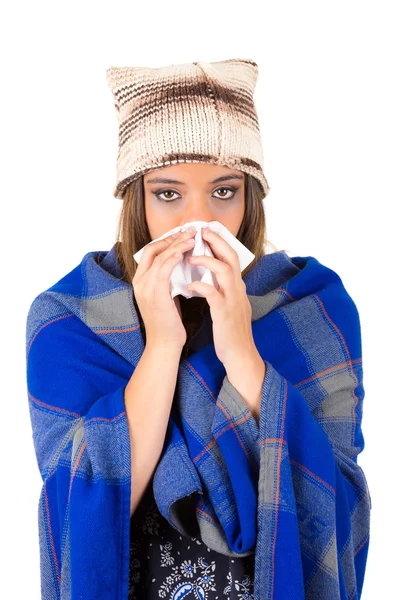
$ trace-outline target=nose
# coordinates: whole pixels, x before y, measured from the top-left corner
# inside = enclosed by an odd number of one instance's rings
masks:
[[[183,217],[183,222],[189,222],[200,221],[209,222],[215,220],[215,218],[212,212],[208,206],[201,206],[196,208],[192,207],[184,212]]]

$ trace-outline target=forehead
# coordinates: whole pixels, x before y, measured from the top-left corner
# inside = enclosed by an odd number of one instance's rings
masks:
[[[236,169],[232,169],[226,166],[207,163],[179,163],[174,165],[169,165],[155,169],[151,169],[148,173],[144,174],[144,179],[145,183],[150,183],[150,180],[155,180],[160,178],[164,178],[188,184],[189,182],[196,183],[200,181],[207,182],[212,181],[217,178],[222,176],[237,177],[244,180],[244,174],[240,171]]]

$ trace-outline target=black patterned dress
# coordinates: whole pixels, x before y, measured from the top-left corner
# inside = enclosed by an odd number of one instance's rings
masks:
[[[208,548],[202,541],[198,534],[194,537],[182,535],[168,523],[159,511],[154,498],[151,479],[139,505],[130,520],[130,559],[128,600],[183,600],[253,600],[255,560],[254,553],[246,557],[229,557]],[[185,357],[212,341],[212,326],[209,313],[203,319],[202,325],[193,338]]]

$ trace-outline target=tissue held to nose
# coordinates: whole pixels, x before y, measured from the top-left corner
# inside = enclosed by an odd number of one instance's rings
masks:
[[[189,256],[214,256],[207,242],[202,238],[201,229],[207,227],[222,237],[237,252],[240,263],[240,270],[242,271],[254,260],[255,255],[245,246],[222,224],[218,221],[196,221],[192,222],[188,222],[181,226],[173,228],[154,240],[152,240],[149,244],[162,239],[171,235],[180,233],[187,230],[190,225],[196,229],[195,242],[194,248],[184,253],[182,260],[177,264],[173,270],[170,280],[170,290],[172,298],[178,295],[182,295],[186,298],[201,297],[199,293],[192,291],[187,288],[188,284],[198,280],[218,288],[212,273],[208,268],[201,265],[193,265],[188,262]],[[138,252],[134,254],[134,259],[139,263],[144,248],[141,248]]]

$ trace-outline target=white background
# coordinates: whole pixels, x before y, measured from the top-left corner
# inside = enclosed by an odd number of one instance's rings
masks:
[[[75,267],[89,250],[108,250],[114,243],[121,201],[113,197],[117,143],[117,119],[104,71],[110,66],[162,66],[184,62],[252,58],[260,65],[255,97],[263,141],[266,174],[271,190],[265,202],[269,241],[292,256],[313,256],[337,272],[357,305],[361,318],[365,391],[363,426],[365,448],[357,460],[365,471],[372,499],[371,533],[363,600],[393,596],[395,588],[395,541],[396,537],[394,433],[396,413],[395,372],[395,250],[396,160],[396,21],[393,2],[337,1],[241,2],[78,2],[15,2],[1,8],[1,242],[3,338],[2,351],[2,469],[1,522],[3,558],[0,595],[5,598],[40,599],[37,506],[42,483],[34,454],[25,377],[25,318],[33,299]]]

